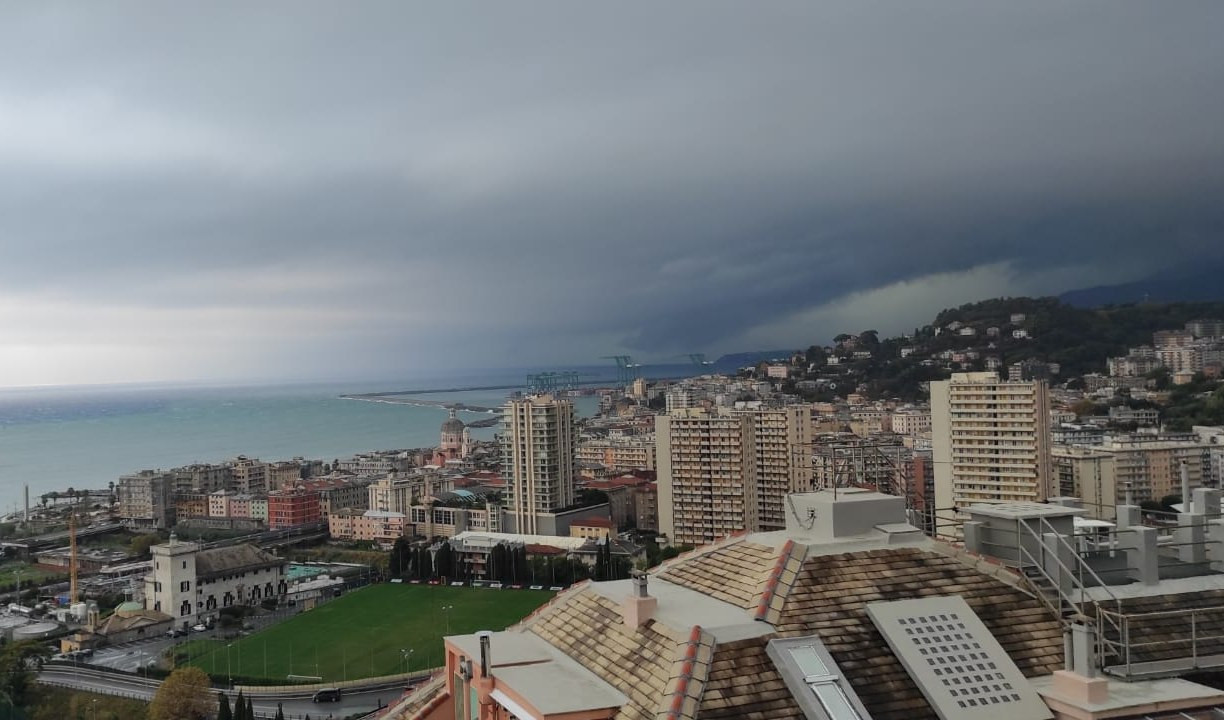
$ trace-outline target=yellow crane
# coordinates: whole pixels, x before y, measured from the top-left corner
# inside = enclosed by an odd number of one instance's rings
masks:
[[[77,549],[76,526],[76,511],[74,507],[70,513],[69,524],[70,546],[70,580],[69,603],[70,607],[77,602],[78,581],[77,576],[78,568]]]

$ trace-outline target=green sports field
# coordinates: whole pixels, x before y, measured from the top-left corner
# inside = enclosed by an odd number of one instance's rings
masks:
[[[449,634],[471,633],[482,629],[501,630],[523,618],[554,595],[549,591],[507,590],[402,584],[377,584],[353,592],[261,632],[233,642],[228,649],[224,642],[200,641],[189,643],[190,663],[221,679],[228,677],[285,682],[288,675],[321,676],[326,683],[403,672],[406,666],[402,649],[412,649],[409,669],[418,670],[442,665],[443,656],[442,636]]]

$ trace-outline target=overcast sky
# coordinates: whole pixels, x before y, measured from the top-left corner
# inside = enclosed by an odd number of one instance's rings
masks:
[[[1048,293],[1123,280],[1224,247],[1224,2],[726,2],[316,3],[7,3],[0,12],[0,386],[128,381],[404,377],[460,368],[585,364],[622,351],[649,362],[698,351],[709,354],[825,343],[839,331],[912,329],[946,306],[1004,294]]]

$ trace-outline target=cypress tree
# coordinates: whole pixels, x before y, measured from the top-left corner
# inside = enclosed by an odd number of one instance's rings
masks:
[[[227,694],[222,693],[218,693],[218,703],[217,720],[233,720],[233,716]]]

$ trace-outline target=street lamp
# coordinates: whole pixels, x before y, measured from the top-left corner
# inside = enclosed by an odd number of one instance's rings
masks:
[[[414,653],[414,649],[401,649],[401,653],[404,660],[405,666],[405,675],[410,671],[410,665],[411,657]]]
[[[440,608],[444,612],[446,627],[446,634],[449,635],[450,633],[449,620],[449,611],[453,609],[453,605],[445,605]]]
[[[227,647],[227,671],[228,683],[231,689],[233,688],[232,677],[232,667],[230,663],[230,648],[232,648],[232,643],[228,643],[226,647]]]

